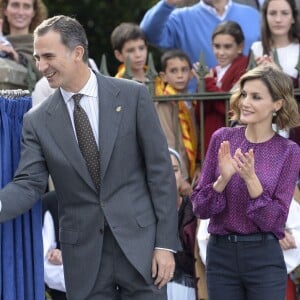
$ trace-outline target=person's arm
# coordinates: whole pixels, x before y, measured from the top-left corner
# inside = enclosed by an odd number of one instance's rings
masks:
[[[145,34],[148,41],[155,46],[163,48],[175,48],[174,40],[174,36],[175,32],[174,33],[175,26],[171,24],[170,20],[170,16],[175,7],[172,3],[177,1],[171,1],[161,0],[159,2],[146,12],[140,24],[140,26]]]
[[[16,217],[19,215],[28,211],[46,190],[49,175],[41,147],[33,129],[30,118],[30,111],[24,116],[23,123],[21,149],[21,155],[20,162],[12,182],[8,183],[0,192],[1,207],[0,222],[3,222]]]
[[[56,249],[56,244],[54,224],[53,218],[50,212],[46,210],[44,217],[44,219],[42,231],[44,252],[44,278],[45,282],[49,288],[65,292],[65,284],[61,254],[61,250]]]
[[[197,234],[197,240],[199,248],[199,253],[201,260],[204,265],[206,265],[206,261],[207,247],[209,236],[208,229],[209,219],[205,219],[207,220],[199,220],[199,226]]]
[[[279,241],[282,248],[285,262],[286,264],[288,274],[295,269],[300,263],[300,217],[299,219],[300,211],[300,205],[294,198],[291,203],[289,210],[288,217],[286,223],[286,229],[285,233],[286,237]]]
[[[230,179],[230,173],[221,175],[219,171],[218,172],[220,163],[219,158],[220,145],[221,145],[223,139],[222,134],[223,129],[219,129],[212,135],[211,140],[209,145],[201,172],[200,179],[191,197],[193,205],[193,209],[196,216],[202,219],[206,219],[210,217],[223,211],[226,205],[226,199],[224,191],[225,188]],[[215,174],[219,173],[219,175]]]
[[[172,166],[166,140],[162,130],[150,95],[145,86],[140,85],[140,96],[138,100],[137,114],[137,138],[144,157],[147,181],[157,221],[157,226],[155,240],[155,249],[153,254],[152,267],[152,275],[155,279],[154,283],[160,288],[170,280],[170,275],[174,272],[175,264],[174,257],[172,252],[164,249],[177,250],[177,191],[174,172]]]
[[[296,179],[299,173],[299,163],[300,151],[298,145],[295,144],[290,146],[282,159],[278,165],[282,166],[276,182],[269,183],[271,185],[275,185],[275,189],[271,191],[265,180],[262,186],[262,192],[258,197],[251,200],[247,209],[247,216],[264,232],[272,232],[281,238],[281,233],[278,233],[278,230],[285,227],[285,223],[287,218],[289,208],[295,187]],[[272,172],[271,168],[268,172]]]

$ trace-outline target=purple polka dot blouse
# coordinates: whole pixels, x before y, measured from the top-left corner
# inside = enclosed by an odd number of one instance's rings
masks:
[[[300,147],[295,143],[277,134],[276,134],[268,141],[260,143],[252,143],[247,140],[245,136],[245,127],[240,127],[232,128],[226,127],[216,131],[212,137],[203,166],[200,179],[193,193],[191,198],[195,215],[202,219],[210,218],[210,223],[208,229],[209,233],[222,235],[231,234],[247,234],[261,232],[272,232],[280,239],[284,237],[284,226],[287,218],[289,207],[293,194],[300,169]],[[220,174],[218,168],[218,152],[221,142],[226,140],[230,141],[230,151],[233,156],[237,148],[241,148],[242,152],[246,152],[253,148],[255,160],[255,170],[263,188],[263,193],[258,197],[254,199],[250,198],[245,182],[238,174],[234,174],[230,181],[222,193],[216,192],[213,188],[213,184]]]

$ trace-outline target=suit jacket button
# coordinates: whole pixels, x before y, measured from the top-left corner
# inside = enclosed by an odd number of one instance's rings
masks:
[[[99,230],[102,235],[104,233],[104,229],[103,228],[99,228],[101,229]]]

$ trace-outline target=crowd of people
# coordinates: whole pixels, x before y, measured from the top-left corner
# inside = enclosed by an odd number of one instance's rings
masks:
[[[47,18],[47,10],[42,0],[0,0],[2,37],[0,54],[31,70],[33,86],[33,107],[24,117],[21,159],[13,180],[0,191],[0,223],[27,211],[41,197],[43,202],[43,229],[45,280],[46,288],[53,300],[68,299],[105,299],[110,300],[139,299],[186,300],[253,299],[296,300],[300,277],[295,273],[300,264],[300,193],[299,189],[300,167],[300,114],[294,89],[300,87],[300,35],[299,0],[202,0],[191,6],[179,7],[181,0],[160,0],[146,12],[140,24],[128,22],[119,23],[111,33],[112,50],[120,65],[115,76],[103,76],[89,55],[87,37],[83,27],[75,18],[61,15]],[[184,101],[184,94],[197,92],[199,58],[202,54],[208,71],[204,79],[206,92],[231,92],[229,112],[222,100],[204,101],[203,107],[196,101]],[[182,100],[153,102],[147,87],[149,81],[147,61],[149,43],[162,52],[155,84],[155,96],[182,95]],[[200,123],[204,125],[204,160],[201,161]],[[122,79],[128,71],[131,80]],[[199,266],[205,270],[199,275]]]

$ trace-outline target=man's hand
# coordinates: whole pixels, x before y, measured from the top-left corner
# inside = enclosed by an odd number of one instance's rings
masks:
[[[152,263],[152,277],[155,278],[154,284],[158,286],[159,289],[163,287],[165,285],[172,279],[174,275],[175,265],[174,254],[170,251],[162,249],[155,249],[153,254]]]
[[[6,45],[8,44],[2,43],[0,41],[0,51],[4,52],[11,57],[14,61],[19,62],[19,56],[18,54],[11,45]]]

